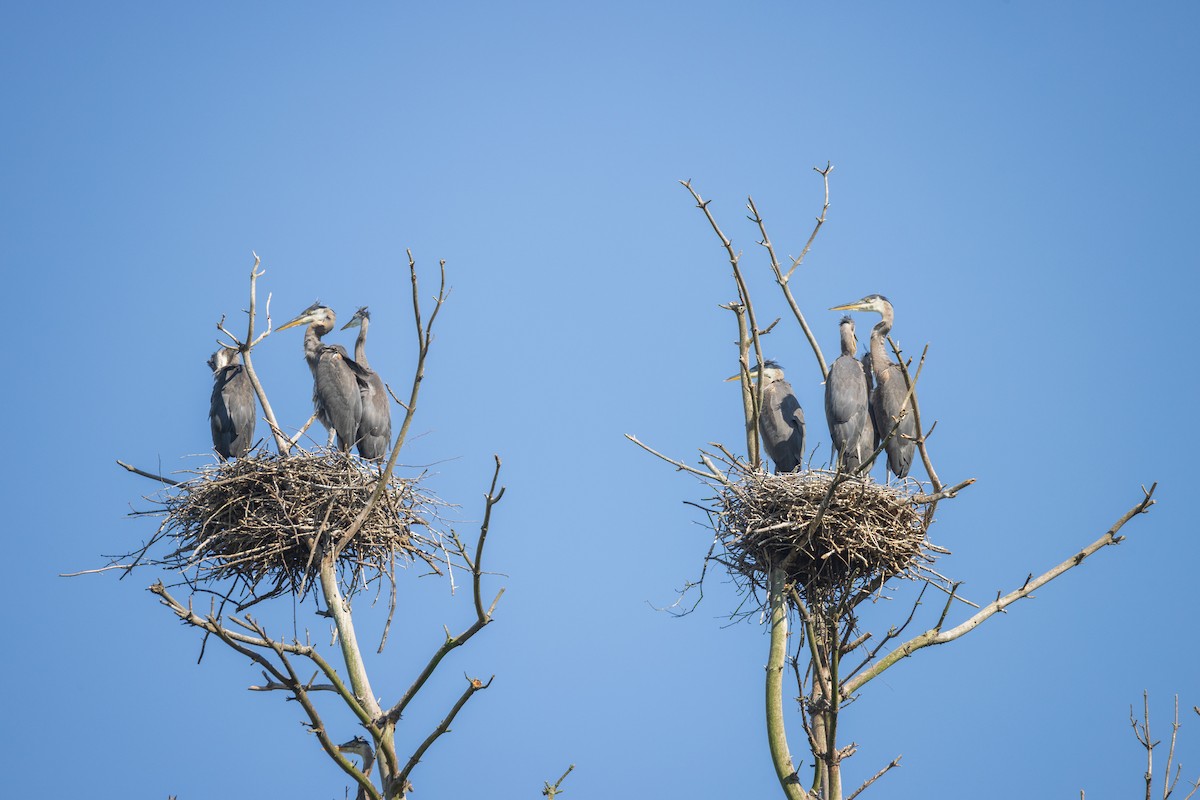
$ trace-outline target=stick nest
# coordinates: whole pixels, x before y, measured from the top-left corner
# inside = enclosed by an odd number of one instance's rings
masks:
[[[722,552],[711,556],[752,587],[765,590],[771,566],[784,566],[789,581],[810,601],[829,601],[855,592],[875,590],[893,576],[917,578],[934,559],[926,539],[925,506],[908,490],[915,482],[893,486],[880,485],[867,478],[846,479],[839,475],[837,488],[829,495],[836,474],[823,470],[773,475],[744,467],[735,482],[722,487],[711,514]]]
[[[380,477],[380,469],[341,451],[324,450],[283,456],[262,452],[200,469],[195,477],[153,499],[162,509],[137,513],[166,516],[155,535],[134,557],[134,564],[155,564],[181,572],[192,588],[221,586],[216,592],[237,603],[239,609],[278,595],[293,594],[301,598],[316,584],[322,556],[337,545],[367,503]],[[338,577],[346,596],[386,578],[394,590],[395,567],[419,558],[439,573],[446,553],[439,533],[430,525],[439,502],[421,491],[419,480],[392,476],[383,494],[359,530],[337,553]],[[150,557],[154,544],[166,541],[171,549],[166,556]]]

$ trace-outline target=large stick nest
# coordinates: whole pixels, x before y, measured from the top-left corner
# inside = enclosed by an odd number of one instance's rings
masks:
[[[933,558],[926,536],[926,508],[909,489],[914,482],[888,486],[875,483],[868,477],[850,479],[825,470],[773,475],[743,467],[735,473],[737,480],[722,487],[711,514],[722,552],[712,557],[726,566],[737,579],[743,579],[754,589],[766,589],[769,570],[776,566],[786,569],[788,581],[811,601],[828,601],[855,593],[876,590],[888,579],[897,576],[919,578]]]
[[[153,499],[163,507],[142,513],[166,516],[155,535],[135,556],[135,563],[157,565],[179,571],[193,588],[209,588],[235,602],[241,608],[284,593],[303,597],[316,583],[322,557],[337,545],[366,505],[380,478],[380,468],[340,451],[321,450],[284,456],[261,452],[199,469],[193,478]],[[419,480],[389,476],[387,487],[356,534],[337,552],[338,579],[347,595],[384,579],[394,588],[395,568],[418,558],[437,571],[446,558],[440,535],[431,524],[439,502],[421,491]],[[171,549],[166,555],[153,554],[162,541]]]

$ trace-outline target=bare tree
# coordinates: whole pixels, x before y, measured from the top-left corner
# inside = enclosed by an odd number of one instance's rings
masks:
[[[297,443],[314,418],[289,437],[278,422],[251,356],[271,333],[268,297],[266,330],[256,334],[257,281],[263,275],[257,255],[251,273],[246,335],[236,336],[221,320],[216,327],[240,353],[272,436],[275,453],[262,449],[243,458],[202,468],[190,480],[178,481],[119,462],[126,469],[166,485],[165,497],[155,498],[165,522],[138,551],[113,558],[107,568],[127,572],[138,566],[158,565],[179,576],[170,586],[158,581],[149,589],[178,620],[254,662],[264,679],[249,690],[281,693],[301,707],[307,726],[328,758],[355,783],[359,799],[386,800],[406,797],[414,769],[471,698],[493,681],[467,676],[461,691],[432,730],[408,732],[416,744],[407,755],[397,748],[397,728],[406,709],[449,655],[488,625],[504,589],[485,597],[484,552],[494,509],[506,491],[499,483],[501,461],[497,456],[477,535],[472,543],[438,524],[437,499],[421,488],[421,478],[400,478],[394,472],[417,408],[436,318],[448,296],[444,261],[440,265],[440,283],[427,319],[423,317],[416,263],[408,252],[417,358],[407,402],[395,401],[406,412],[385,464],[375,465],[338,451],[304,451]],[[430,652],[427,663],[390,704],[381,702],[368,673],[351,604],[352,595],[367,587],[390,588],[389,613],[378,648],[382,652],[395,607],[396,563],[418,560],[435,573],[465,572],[471,588],[472,621],[455,635],[447,627],[442,641]],[[332,622],[337,656],[327,655],[308,635],[280,636],[246,609],[280,595],[302,599],[311,594],[318,600],[319,614]],[[330,705],[349,711],[355,728],[339,734],[328,711]],[[197,599],[208,596],[207,610],[197,610]]]
[[[1151,800],[1153,795],[1154,773],[1153,751],[1162,742],[1153,738],[1151,731],[1148,692],[1143,692],[1143,714],[1140,721],[1135,715],[1131,704],[1129,717],[1131,727],[1138,742],[1145,751],[1146,763],[1144,775],[1145,789],[1145,800]],[[1176,762],[1176,749],[1178,733],[1181,727],[1179,719],[1179,700],[1177,694],[1174,699],[1174,712],[1166,761],[1162,774],[1161,786],[1162,790],[1162,800],[1168,800],[1178,786],[1182,771],[1182,765]],[[1200,780],[1191,782],[1192,789],[1182,800],[1190,800],[1200,789]],[[1200,716],[1200,707],[1193,706],[1193,711]],[[1080,796],[1081,800],[1085,800],[1085,793],[1081,789]]]
[[[1019,586],[982,605],[959,596],[960,585],[933,568],[936,557],[948,552],[927,540],[936,506],[974,483],[970,478],[948,485],[941,481],[929,452],[928,438],[934,427],[924,428],[916,389],[929,349],[922,352],[915,371],[894,340],[888,341],[899,362],[907,392],[900,416],[890,421],[874,454],[855,470],[813,468],[796,474],[770,475],[763,470],[758,420],[763,408],[761,380],[755,390],[753,361],[765,363],[763,338],[774,331],[779,320],[760,326],[738,252],[691,181],[682,181],[722,246],[731,268],[737,299],[721,306],[734,313],[742,384],[747,455],[743,459],[718,443],[700,451],[696,466],[666,455],[628,435],[635,444],[711,486],[716,495],[706,509],[716,535],[699,580],[689,583],[684,592],[701,587],[711,562],[724,566],[746,595],[738,613],[759,614],[770,624],[765,717],[771,758],[784,796],[792,800],[854,798],[901,762],[897,756],[851,792],[842,783],[842,762],[857,749],[839,724],[839,714],[874,678],[922,649],[954,641],[1106,547],[1120,542],[1122,526],[1154,505],[1154,484],[1100,537],[1039,574],[1030,573]],[[823,179],[824,203],[802,251],[784,267],[752,197],[746,206],[774,278],[811,349],[822,379],[829,375],[826,360],[792,290],[792,282],[827,218],[831,164],[814,169]],[[924,486],[910,479],[890,487],[873,483],[866,474],[871,462],[899,432],[900,418],[909,413],[916,425],[913,440],[930,481]],[[865,630],[857,610],[862,602],[879,596],[892,584],[908,578],[922,586],[912,607],[884,631]],[[805,746],[812,757],[811,779],[802,780],[790,751],[783,697],[784,673],[790,663],[799,693]],[[920,633],[909,635],[930,590],[944,597],[931,623]]]

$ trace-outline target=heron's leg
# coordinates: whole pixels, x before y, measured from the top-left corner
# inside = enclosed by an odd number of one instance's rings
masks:
[[[327,449],[331,449],[334,447],[334,443],[336,434],[336,430],[331,428],[328,432]]]

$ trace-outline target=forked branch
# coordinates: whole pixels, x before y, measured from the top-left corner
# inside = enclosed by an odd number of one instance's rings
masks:
[[[412,290],[412,303],[418,350],[418,356],[408,404],[404,405],[405,415],[386,466],[382,468],[380,480],[361,512],[346,530],[336,545],[334,553],[339,553],[357,534],[386,490],[389,478],[393,472],[417,408],[417,402],[424,375],[426,361],[433,339],[433,325],[443,305],[448,298],[446,283],[445,260],[440,260],[440,279],[439,290],[434,299],[434,306],[427,323],[422,324],[422,318],[416,266],[411,250],[407,250]]]
[[[829,191],[828,176],[833,167],[828,164],[826,170],[814,169],[823,176],[825,188],[825,202],[814,228],[800,256],[793,260],[788,272],[784,274],[765,226],[765,222],[758,211],[752,197],[747,198],[751,219],[758,226],[761,237],[759,244],[767,250],[770,260],[770,266],[776,281],[816,357],[823,381],[828,378],[828,368],[821,349],[813,333],[790,288],[790,277],[809,251],[814,240],[825,220],[829,205]]]
[[[484,608],[481,581],[483,573],[482,566],[483,552],[494,506],[499,503],[505,493],[505,487],[498,487],[498,478],[502,462],[496,455],[492,482],[485,499],[485,512],[473,559],[468,555],[463,547],[459,546],[459,553],[467,562],[472,575],[473,595],[476,617],[470,626],[457,636],[451,635],[448,630],[442,643],[430,658],[425,667],[397,703],[387,710],[383,718],[392,725],[400,719],[407,706],[416,696],[436,670],[448,653],[464,644],[492,621],[494,609],[505,591],[502,587],[488,607]]]
[[[255,252],[250,277],[250,303],[247,311],[248,319],[247,333],[244,340],[239,340],[223,327],[224,318],[217,324],[217,328],[233,339],[242,356],[244,367],[272,433],[279,453],[285,455],[290,452],[291,446],[286,436],[282,433],[266,393],[255,371],[251,354],[252,349],[271,333],[271,325],[268,296],[267,329],[260,335],[255,338],[255,327],[257,311],[256,283],[258,278],[265,274],[265,270],[259,270],[260,260]]]

